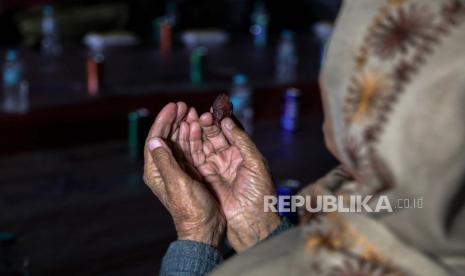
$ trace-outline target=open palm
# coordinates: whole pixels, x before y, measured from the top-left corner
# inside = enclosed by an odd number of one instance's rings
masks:
[[[189,132],[189,123],[198,120],[198,116],[194,108],[188,108],[183,102],[167,104],[159,113],[149,133],[145,147],[145,155],[144,178],[145,182],[168,210],[174,221],[179,239],[194,240],[216,246],[220,243],[225,224],[224,218],[214,195],[210,192],[205,184],[196,180],[201,178],[189,159],[191,152],[183,152],[185,144],[189,142],[185,134]],[[156,149],[155,142],[162,146],[163,150]]]
[[[231,119],[224,119],[221,127],[214,124],[211,113],[205,113],[198,121],[189,123],[189,147],[192,163],[210,186],[218,199],[227,222],[227,235],[232,246],[238,251],[243,251],[264,238],[280,223],[279,217],[273,213],[263,213],[264,195],[274,195],[275,191],[272,182],[265,160],[246,133],[236,127],[232,129],[226,127],[225,121],[232,123]]]

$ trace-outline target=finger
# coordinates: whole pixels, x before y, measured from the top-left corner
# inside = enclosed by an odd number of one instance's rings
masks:
[[[212,125],[213,123],[213,118],[212,113],[208,112],[205,113],[201,115],[199,120],[200,124],[205,126]]]
[[[266,162],[258,149],[255,144],[247,133],[238,127],[231,118],[226,118],[222,120],[221,125],[222,130],[225,136],[231,145],[235,145],[239,149],[244,160],[244,165],[249,168],[253,167],[260,166],[266,167]]]
[[[176,118],[177,114],[177,107],[175,103],[169,103],[160,111],[155,120],[151,128],[147,137],[147,141],[152,138],[157,137],[167,138],[171,131],[171,127]],[[160,177],[157,169],[154,164],[148,147],[146,142],[144,146],[144,177],[147,183],[151,182],[152,186],[156,186],[155,189],[162,189],[161,177]]]
[[[186,122],[191,123],[195,121],[198,121],[199,117],[198,116],[197,110],[196,112],[195,108],[191,107],[189,110],[189,111],[186,118]]]
[[[189,124],[183,121],[184,122],[181,122],[179,134],[178,144],[182,151],[185,158],[189,161],[191,161],[191,154],[189,140],[189,133],[190,131]]]
[[[209,140],[204,140],[203,143],[203,150],[206,156],[210,156],[210,155],[215,153],[215,150],[212,144]]]
[[[216,152],[220,152],[228,148],[230,145],[222,132],[221,128],[219,127],[215,124],[213,124],[213,119],[211,113],[205,113],[207,114],[203,114],[199,121],[199,123],[201,127],[206,140],[210,141],[211,144]]]
[[[177,107],[175,103],[169,103],[160,111],[155,120],[149,132],[148,138],[157,137],[167,138],[171,131],[171,127],[177,116]]]
[[[166,203],[164,194],[166,194],[166,191],[161,176],[159,172],[156,168],[153,162],[149,149],[147,149],[148,154],[146,156],[146,160],[144,163],[144,169],[143,180],[154,193],[162,202],[164,204]]]
[[[183,187],[189,182],[190,178],[180,167],[176,161],[173,155],[171,150],[162,139],[158,138],[154,138],[149,140],[148,144],[154,164],[158,169],[161,176],[165,184],[165,188],[168,193],[180,191],[178,189]]]
[[[210,164],[206,163],[206,156],[213,154],[215,150],[212,145],[210,141],[202,141],[202,133],[201,128],[199,122],[195,122],[190,125],[190,135],[189,137],[191,145],[192,158],[195,165],[206,181],[209,184],[217,198],[221,199],[223,197],[221,195],[225,193],[226,189],[224,182],[220,175],[216,172],[216,168]],[[199,121],[208,122],[209,118],[211,123],[211,113],[206,113],[200,117]]]
[[[178,138],[179,132],[180,122],[185,119],[186,116],[188,112],[188,108],[186,104],[183,102],[178,102],[176,103],[177,109],[177,113],[175,121],[172,127],[172,130],[171,141],[175,142]]]
[[[200,122],[193,122],[190,126],[189,140],[192,159],[194,166],[199,166],[205,163],[206,158],[203,150],[202,133],[199,123]]]
[[[176,103],[177,107],[177,114],[176,123],[179,124],[184,118],[187,113],[188,109],[188,107],[186,103],[182,102],[178,102]]]

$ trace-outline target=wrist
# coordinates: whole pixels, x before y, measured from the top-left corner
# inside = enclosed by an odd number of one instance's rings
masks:
[[[229,241],[234,249],[239,253],[244,251],[252,247],[259,242],[267,238],[282,222],[282,218],[276,213],[268,213],[267,216],[260,220],[251,220],[249,221],[242,218],[241,220],[236,223],[233,221],[228,221],[228,237]]]
[[[190,227],[186,229],[186,227],[177,227],[177,232],[178,240],[186,240],[193,241],[209,245],[215,248],[218,248],[221,242],[224,235],[224,223],[217,223],[214,225],[206,225],[194,227]]]
[[[282,218],[277,214],[279,213],[269,213],[268,217],[267,217],[266,221],[261,222],[260,227],[260,241],[266,239],[282,222]]]

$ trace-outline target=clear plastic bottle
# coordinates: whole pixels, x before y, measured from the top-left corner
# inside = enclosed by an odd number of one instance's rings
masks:
[[[59,24],[55,14],[54,8],[51,6],[45,6],[42,11],[43,15],[42,20],[42,32],[41,51],[43,55],[48,56],[59,56],[62,52],[62,48],[60,36]]]
[[[281,125],[284,130],[289,131],[295,131],[299,128],[300,114],[300,106],[301,90],[294,88],[288,88],[284,94],[284,107],[281,119]]]
[[[24,68],[22,63],[19,58],[17,51],[9,50],[6,54],[5,62],[3,66],[3,108],[4,112],[9,113],[26,113],[29,107],[28,94],[28,85],[24,75]]]
[[[172,0],[171,0],[167,2],[166,7],[166,12],[165,16],[167,20],[169,20],[172,26],[175,27],[176,27],[178,21],[177,6],[176,1]]]
[[[286,30],[282,32],[281,37],[279,44],[277,48],[276,67],[276,81],[286,83],[297,81],[297,71],[298,59],[297,52],[294,41],[294,35],[292,31]]]
[[[250,31],[253,36],[254,42],[255,47],[266,47],[268,38],[268,29],[269,17],[268,12],[265,5],[263,1],[257,1],[255,3],[251,18],[252,24]]]
[[[230,94],[230,98],[233,105],[234,114],[236,118],[240,121],[247,133],[253,133],[253,120],[254,114],[252,102],[252,98],[253,94],[248,82],[247,76],[243,74],[236,74],[233,78],[233,84],[231,88]]]
[[[319,47],[320,47],[320,65],[322,66],[325,60],[326,53],[329,41],[331,37],[333,31],[333,27],[330,23],[324,22],[318,22],[313,25],[313,34]]]

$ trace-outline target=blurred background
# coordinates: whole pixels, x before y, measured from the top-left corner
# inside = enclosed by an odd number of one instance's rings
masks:
[[[280,196],[295,193],[298,189],[324,175],[336,162],[325,149],[322,132],[322,110],[317,79],[327,43],[331,36],[333,24],[341,4],[341,0],[306,0],[284,1],[229,0],[103,1],[77,0],[0,0],[0,61],[1,65],[0,122],[0,275],[152,275],[157,273],[166,248],[176,237],[169,214],[145,186],[142,180],[142,148],[147,131],[160,109],[169,102],[184,101],[202,113],[208,111],[215,97],[221,93],[229,94],[234,106],[234,112],[267,158]],[[235,254],[224,247],[225,255]],[[293,214],[281,214],[295,220]]]

